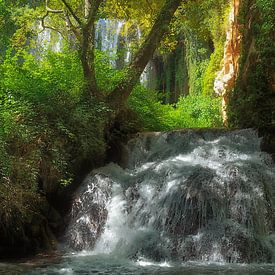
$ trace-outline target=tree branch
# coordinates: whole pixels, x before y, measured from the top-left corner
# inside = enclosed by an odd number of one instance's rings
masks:
[[[87,21],[87,25],[90,25],[94,23],[96,19],[96,17],[99,7],[104,0],[95,0],[93,1],[89,1],[90,5],[90,9],[88,15]]]
[[[86,89],[90,96],[94,96],[99,99],[102,97],[102,94],[98,87],[95,75],[95,65],[94,63],[95,55],[94,51],[95,47],[95,25],[96,17],[100,4],[105,0],[96,0],[92,1],[86,1],[87,6],[85,8],[85,13],[87,13],[87,19],[86,23],[82,25],[81,32],[82,30],[81,53],[81,59],[84,75],[87,85],[87,89]]]
[[[75,13],[72,8],[67,2],[66,0],[61,0],[61,1],[65,6],[68,10],[69,12],[73,17],[79,25],[80,26],[82,26],[82,21],[80,19]]]
[[[46,11],[45,15],[41,18],[41,25],[43,29],[42,30],[40,33],[44,31],[46,28],[49,29],[50,29],[57,32],[61,34],[63,38],[63,36],[62,33],[57,29],[51,26],[49,26],[45,25],[45,21],[46,17],[50,14],[48,13],[55,13],[55,14],[59,13],[63,13],[63,10],[57,10],[49,8],[49,0],[45,0],[45,5]]]
[[[71,20],[67,12],[65,10],[64,14],[66,22],[66,26],[69,30],[73,32],[75,36],[78,40],[79,41],[81,41],[81,33],[78,27],[74,26],[74,25]]]
[[[48,4],[49,6],[49,0],[45,0],[46,10],[47,12],[54,13],[63,13],[63,10],[56,10],[49,8]]]
[[[52,12],[48,10],[47,10],[45,15],[41,18],[41,25],[43,29],[38,33],[42,33],[45,29],[49,29],[59,33],[64,39],[64,36],[61,31],[56,28],[52,27],[53,26],[48,26],[45,24],[45,20],[46,18],[49,14],[50,13]],[[55,11],[54,13],[56,13]]]

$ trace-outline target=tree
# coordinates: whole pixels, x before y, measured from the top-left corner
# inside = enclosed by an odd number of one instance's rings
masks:
[[[42,19],[42,26],[46,27],[44,22],[47,16],[51,14],[61,15],[62,20],[66,20],[66,25],[69,31],[74,34],[78,42],[79,55],[81,60],[85,82],[85,91],[87,98],[93,97],[98,100],[105,101],[116,113],[123,109],[131,92],[138,81],[144,69],[160,42],[163,36],[167,31],[170,23],[176,10],[182,2],[182,0],[166,0],[162,6],[158,15],[157,16],[149,33],[141,46],[134,56],[126,71],[125,76],[117,85],[112,92],[107,95],[104,91],[100,90],[97,84],[94,61],[95,57],[94,53],[95,47],[95,23],[98,17],[99,10],[100,6],[104,4],[105,0],[85,0],[82,9],[72,0],[70,4],[67,0],[60,0],[54,3],[58,8],[49,8],[49,0],[45,0],[46,12]],[[61,1],[62,6],[59,5]]]

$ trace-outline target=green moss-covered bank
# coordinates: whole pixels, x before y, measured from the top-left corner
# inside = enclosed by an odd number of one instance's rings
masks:
[[[239,71],[234,89],[230,93],[228,107],[228,124],[232,127],[257,127],[269,125],[274,123],[274,113],[275,109],[274,98],[275,94],[274,85],[275,52],[274,41],[274,1],[270,0],[242,0],[238,19],[242,38],[241,56],[239,62]]]

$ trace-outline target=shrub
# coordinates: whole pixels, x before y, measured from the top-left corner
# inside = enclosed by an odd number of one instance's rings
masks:
[[[44,233],[42,227],[46,225],[44,214],[45,197],[40,194],[55,194],[62,189],[64,184],[70,183],[83,162],[88,159],[97,159],[103,155],[105,150],[104,135],[104,128],[106,109],[104,105],[93,102],[85,102],[82,98],[82,80],[81,68],[74,53],[48,53],[41,61],[25,51],[12,56],[10,51],[5,61],[0,67],[1,76],[0,83],[0,222],[0,245],[10,245],[14,243],[25,246],[31,242],[44,243],[40,240],[31,240],[35,237],[40,238]]]
[[[130,107],[136,112],[143,125],[145,130],[153,130],[157,131],[177,129],[181,128],[212,127],[222,127],[221,110],[221,99],[203,95],[189,95],[185,97],[181,97],[179,101],[176,105],[165,105],[160,102],[157,92],[147,90],[141,86],[137,86],[130,98],[129,103]]]

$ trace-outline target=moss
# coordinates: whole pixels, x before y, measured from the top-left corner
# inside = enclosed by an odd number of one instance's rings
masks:
[[[203,75],[209,63],[209,59],[211,54],[211,50],[207,42],[199,38],[196,34],[191,32],[187,32],[185,41],[186,47],[186,61],[188,70],[189,82],[189,94],[201,94],[203,87]]]
[[[272,36],[272,32],[274,28],[273,15],[273,1],[269,0],[256,0],[252,1],[243,1],[238,21],[244,25],[241,30],[243,38],[243,42],[239,64],[239,73],[235,87],[230,96],[228,110],[229,125],[233,127],[259,127],[268,125],[272,123],[271,89],[270,80],[272,71],[274,70],[274,50]]]
[[[218,71],[220,70],[223,56],[223,49],[226,36],[226,29],[230,7],[230,3],[225,0],[214,1],[210,0],[202,3],[198,1],[186,3],[184,7],[185,15],[181,28],[185,36],[186,54],[186,63],[188,68],[189,86],[189,94],[201,94],[213,96],[213,92],[214,80]]]
[[[215,78],[216,78],[217,74],[221,67],[221,62],[223,58],[224,48],[224,39],[221,39],[218,44],[215,48],[214,52],[211,54],[209,63],[203,75],[203,85],[202,83],[203,88],[202,92],[204,95],[208,95],[210,96],[214,94],[214,90],[213,90]]]

